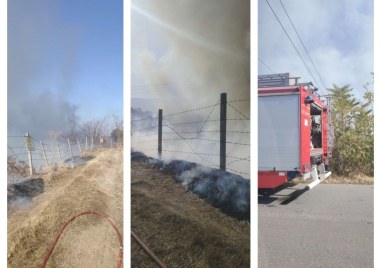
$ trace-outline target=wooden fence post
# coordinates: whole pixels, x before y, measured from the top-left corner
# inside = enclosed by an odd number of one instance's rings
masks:
[[[226,124],[227,104],[227,94],[225,93],[221,93],[220,115],[220,169],[226,171]]]

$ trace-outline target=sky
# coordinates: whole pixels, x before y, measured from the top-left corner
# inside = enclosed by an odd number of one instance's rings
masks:
[[[373,62],[373,0],[357,0],[349,1],[339,0],[335,1],[325,0],[296,1],[286,0],[267,0],[291,38],[312,74],[309,73],[265,0],[258,0],[258,57],[264,63],[258,62],[258,74],[281,73],[289,72],[293,76],[301,77],[302,82],[312,82],[320,88],[319,94],[327,94],[325,87],[331,88],[335,84],[339,86],[350,84],[354,91],[355,96],[361,97],[363,93],[363,84],[373,81],[370,73],[374,71]],[[315,70],[295,32],[285,12],[282,7],[281,2],[285,8],[316,67],[318,74]]]
[[[219,143],[220,93],[226,93],[229,104],[227,108],[228,128],[227,169],[249,177],[250,139],[250,0],[233,1],[229,0],[199,0],[185,1],[169,0],[165,1],[143,0],[132,1],[131,22],[131,103],[132,107],[152,112],[154,118],[159,109],[163,109],[164,120],[163,137],[163,158],[167,160],[175,158],[201,163],[213,167],[219,167]],[[137,131],[133,134],[131,141],[134,150],[142,151],[151,156],[157,156],[157,130],[151,132]],[[147,129],[149,121],[143,121],[140,127],[135,120],[133,129]],[[195,110],[171,117],[168,115],[193,109]],[[145,116],[132,113],[132,117],[139,118]],[[174,132],[183,132],[182,137]],[[236,100],[247,100],[240,102],[230,102]],[[205,109],[197,110],[201,107],[210,107]],[[207,122],[205,123],[189,123],[191,122]]]
[[[32,136],[46,136],[48,131],[55,130],[60,131],[90,120],[106,118],[111,120],[113,114],[123,116],[123,0],[99,1],[52,0],[31,1],[13,0],[8,2],[8,113],[8,133],[15,135],[22,135],[28,130]]]

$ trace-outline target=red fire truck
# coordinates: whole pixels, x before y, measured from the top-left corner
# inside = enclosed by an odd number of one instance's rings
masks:
[[[323,98],[317,94],[317,88],[311,83],[298,83],[299,77],[290,77],[289,73],[282,74],[260,75],[258,79],[258,188],[275,188],[299,176],[305,180],[312,177],[312,181],[306,188],[311,189],[331,174],[328,170],[328,159],[331,155],[333,135],[330,112],[330,97]]]

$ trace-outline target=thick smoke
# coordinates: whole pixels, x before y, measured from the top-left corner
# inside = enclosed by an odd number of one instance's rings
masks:
[[[164,116],[181,111],[211,105],[219,102],[221,92],[227,92],[228,100],[250,99],[250,52],[249,48],[250,16],[250,1],[246,0],[235,1],[225,0],[201,1],[157,1],[145,0],[143,1],[134,1],[132,7],[132,40],[133,74],[143,80],[149,86],[154,89],[148,93],[156,102],[153,106],[162,108]],[[173,140],[162,145],[168,151],[195,151],[203,153],[213,152],[219,154],[219,144],[205,141],[198,142],[194,140],[187,143]],[[184,134],[184,138],[200,138],[212,140],[218,140],[219,121],[214,123],[187,125],[177,125],[173,128],[179,132],[204,131],[209,131],[208,135]],[[175,117],[168,118],[166,124],[180,124],[184,122],[195,122],[205,120],[210,112],[209,120],[219,120],[219,105],[214,110],[210,109],[181,114]],[[250,114],[250,101],[228,104],[228,119],[245,119],[242,114],[249,118]],[[247,158],[250,153],[249,147],[228,145],[228,154],[242,158]],[[230,120],[228,124],[228,130],[239,130],[250,131],[249,121]],[[249,135],[244,135],[228,133],[228,142],[250,144]],[[231,165],[235,169],[249,174],[249,166],[248,161],[242,162],[237,161]],[[150,147],[138,139],[132,139],[133,148],[144,150],[143,145]],[[163,157],[168,158],[185,159],[184,155],[166,152]],[[186,159],[199,162],[206,161],[196,155],[189,154]],[[207,159],[214,163],[219,163],[218,157],[211,156]],[[180,138],[175,133],[171,136],[162,138]],[[163,131],[172,132],[167,126]]]
[[[146,1],[136,1],[132,11],[146,18],[146,25],[132,25],[132,27],[154,27],[161,33],[161,37],[166,40],[167,47],[165,52],[159,54],[152,49],[143,46],[140,50],[136,51],[140,60],[140,71],[148,83],[152,85],[165,84],[175,84],[176,86],[169,88],[171,94],[165,94],[170,99],[162,98],[162,91],[158,91],[157,96],[159,102],[171,113],[178,109],[177,105],[173,105],[173,100],[184,99],[193,100],[197,98],[198,105],[204,105],[216,100],[221,92],[227,92],[230,99],[242,99],[250,97],[249,87],[250,83],[250,53],[249,49],[250,15],[250,1],[246,0],[235,1],[225,0],[204,1],[200,0],[192,1]],[[143,44],[148,40],[140,40],[148,37],[144,34],[132,36],[132,41],[139,44]],[[241,107],[244,113],[248,112],[249,107],[247,102],[245,107]]]
[[[41,139],[47,136],[49,130],[61,131],[76,127],[77,122],[76,107],[65,99],[64,95],[69,93],[73,88],[78,65],[76,52],[78,48],[78,35],[75,29],[63,29],[58,14],[58,1],[27,1],[15,0],[8,3],[8,133],[18,135],[28,132],[35,137]],[[54,93],[61,92],[61,94]]]
[[[139,108],[135,108],[131,107],[131,130],[132,150],[135,150],[135,148],[141,149],[145,147],[147,139],[153,139],[150,137],[154,136],[154,133],[157,133],[157,119],[154,118],[151,112],[145,111]],[[148,144],[148,146],[152,146],[152,144]],[[144,151],[146,151],[146,147]]]
[[[206,167],[187,161],[174,160],[169,162],[164,162],[147,157],[143,154],[138,152],[132,152],[131,155],[132,160],[151,164],[163,172],[172,176],[177,182],[181,183],[190,191],[194,193],[215,207],[220,208],[222,212],[223,212],[240,220],[250,220],[250,181],[245,179],[240,176],[220,170]]]
[[[133,135],[139,132],[145,132],[149,130],[154,128],[157,124],[157,120],[153,117],[151,113],[147,111],[143,111],[142,109],[138,108],[133,108],[132,106],[131,111],[131,121],[132,119],[131,125],[131,129],[132,135]]]

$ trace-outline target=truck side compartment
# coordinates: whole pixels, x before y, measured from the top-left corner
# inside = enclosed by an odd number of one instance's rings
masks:
[[[310,177],[314,178],[314,186],[318,184],[317,180],[324,179],[330,175],[325,171],[325,167],[328,163],[329,151],[329,123],[328,108],[314,91],[318,90],[313,87],[312,83],[304,84],[297,84],[298,78],[293,78],[287,73],[262,76],[259,77],[258,100],[258,188],[275,188],[300,175],[304,180]],[[295,80],[294,85],[290,85],[291,78]]]

